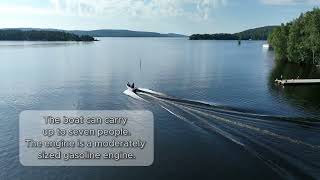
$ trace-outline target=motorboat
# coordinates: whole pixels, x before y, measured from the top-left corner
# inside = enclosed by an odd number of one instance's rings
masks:
[[[135,93],[137,90],[137,89],[134,85],[134,83],[130,84],[129,81],[126,85],[128,90],[129,90]]]

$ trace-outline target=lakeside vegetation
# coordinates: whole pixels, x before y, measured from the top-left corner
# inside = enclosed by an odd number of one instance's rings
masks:
[[[236,35],[224,33],[219,33],[215,34],[194,34],[189,37],[189,40],[238,40],[238,37]]]
[[[313,10],[302,14],[296,19],[286,24],[281,24],[281,26],[275,29],[269,37],[268,41],[275,50],[275,54],[277,59],[284,62],[290,62],[304,64],[312,64],[314,65],[319,64],[320,60],[320,8],[314,8]]]
[[[6,29],[8,30],[0,30],[0,40],[21,41],[95,41],[95,40],[92,36],[84,35],[79,36],[79,35],[74,34],[66,32],[58,31],[38,30],[33,30],[27,31],[11,29]]]
[[[278,27],[279,26],[264,26],[266,27],[261,27],[247,30],[240,32],[232,34],[225,33],[209,34],[194,34],[189,37],[189,40],[267,40],[268,36],[272,33],[274,29]]]

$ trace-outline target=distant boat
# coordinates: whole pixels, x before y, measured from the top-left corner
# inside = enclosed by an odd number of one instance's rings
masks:
[[[269,49],[270,45],[268,44],[263,44],[263,48],[268,49]]]

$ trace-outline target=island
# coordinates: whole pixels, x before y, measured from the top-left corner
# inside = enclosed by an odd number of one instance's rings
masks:
[[[186,35],[173,33],[159,33],[157,32],[139,31],[126,30],[108,29],[86,30],[66,30],[60,29],[40,28],[7,28],[5,29],[0,29],[0,31],[3,30],[17,30],[25,32],[26,31],[41,31],[60,32],[64,32],[69,33],[80,36],[85,36],[85,37],[89,36],[94,37],[174,37],[172,38],[179,37],[187,37]]]
[[[274,29],[278,27],[279,26],[264,26],[266,27],[262,27],[251,29],[250,29],[240,32],[231,34],[227,33],[206,34],[194,34],[189,37],[189,40],[267,40],[268,36],[272,33]]]
[[[0,40],[3,41],[95,41],[95,40],[92,36],[86,35],[78,35],[71,33],[62,31],[42,30],[29,30],[9,29],[4,29],[0,30]]]
[[[107,29],[100,29],[96,30],[92,30],[88,31],[80,30],[72,30],[67,32],[73,33],[79,35],[88,35],[96,37],[188,37],[186,36],[181,34],[171,33],[161,33],[155,32],[139,31],[125,30]]]

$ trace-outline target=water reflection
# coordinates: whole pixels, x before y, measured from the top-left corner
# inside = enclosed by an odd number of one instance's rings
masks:
[[[301,107],[317,115],[320,115],[319,111],[320,107],[320,85],[310,85],[288,86],[285,87],[275,84],[274,81],[277,78],[283,77],[283,79],[298,79],[296,78],[305,79],[320,79],[320,68],[312,66],[304,65],[300,65],[287,63],[283,63],[277,62],[273,68],[270,74],[269,79],[269,86],[271,90],[274,95],[280,95],[286,98],[287,101],[299,107]]]

